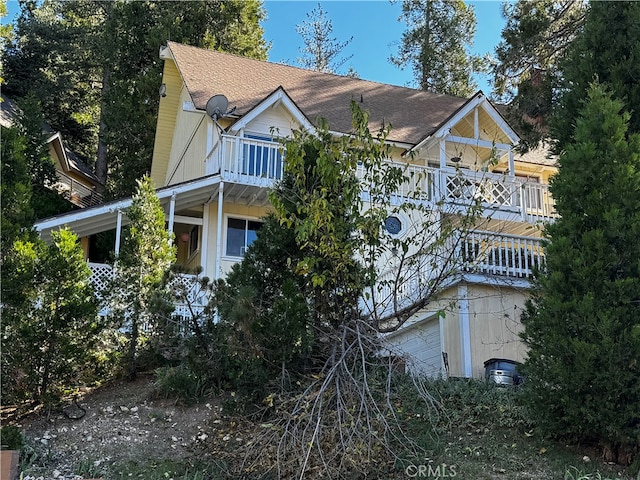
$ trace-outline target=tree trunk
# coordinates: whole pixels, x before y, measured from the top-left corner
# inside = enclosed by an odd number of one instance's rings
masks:
[[[103,69],[103,73],[101,95],[101,101],[98,140],[97,155],[95,167],[95,173],[102,183],[102,184],[106,186],[108,171],[107,155],[108,151],[108,147],[105,142],[105,138],[107,134],[108,128],[105,121],[107,107],[107,103],[106,99],[110,89],[110,85],[111,69],[110,65],[106,64]]]

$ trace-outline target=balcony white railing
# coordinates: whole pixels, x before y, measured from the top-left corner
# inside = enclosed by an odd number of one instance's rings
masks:
[[[530,237],[500,234],[495,232],[482,231],[470,232],[465,240],[458,245],[456,258],[461,258],[463,262],[462,269],[468,272],[484,273],[508,276],[514,278],[530,278],[535,270],[541,268],[544,258],[544,252],[540,239]]]
[[[271,186],[274,181],[282,178],[283,170],[283,158],[282,145],[277,142],[223,134],[218,143],[208,155],[206,163],[206,174],[212,174],[219,173],[225,181],[234,182],[264,187]]]
[[[549,221],[556,217],[553,200],[549,192],[547,185],[529,182],[504,174],[447,167],[442,169],[390,161],[391,165],[401,169],[406,179],[399,187],[394,197],[435,202],[443,201],[452,205],[466,205],[478,200],[486,207],[494,210],[510,212],[521,217],[522,221],[533,223],[540,221]],[[282,179],[284,164],[284,154],[282,145],[277,142],[223,134],[206,158],[206,174],[221,174],[222,180],[260,187],[271,187],[276,180]],[[355,173],[363,182],[363,189],[368,192],[371,187],[364,168],[360,165]]]
[[[389,312],[395,309],[402,309],[440,289],[460,273],[472,273],[494,275],[516,279],[528,279],[532,277],[534,270],[543,267],[544,252],[540,239],[483,231],[470,232],[462,241],[457,241],[455,246],[451,246],[452,241],[443,246],[440,252],[433,252],[428,256],[416,256],[406,260],[401,271],[393,267],[379,276],[369,299],[365,304],[365,308],[375,308],[380,312]]]

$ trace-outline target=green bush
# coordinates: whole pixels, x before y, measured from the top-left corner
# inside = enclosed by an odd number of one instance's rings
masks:
[[[24,446],[24,438],[22,434],[17,426],[10,425],[8,426],[4,426],[0,428],[0,441],[2,450],[21,450]]]
[[[175,367],[162,367],[156,371],[156,378],[154,386],[155,395],[164,398],[175,398],[180,400],[186,404],[192,404],[197,402],[202,399],[206,391],[206,384],[199,374],[191,370],[187,367],[182,365]]]

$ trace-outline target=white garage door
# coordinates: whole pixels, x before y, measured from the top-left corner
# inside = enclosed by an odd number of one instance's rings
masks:
[[[443,375],[442,346],[441,347],[439,320],[436,318],[432,320],[415,326],[407,327],[397,334],[388,338],[389,345],[395,352],[405,357],[408,371],[416,373],[421,373],[431,377],[435,377]]]

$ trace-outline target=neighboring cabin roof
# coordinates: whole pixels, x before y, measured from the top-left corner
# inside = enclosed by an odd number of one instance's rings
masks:
[[[523,154],[517,154],[514,160],[526,163],[548,166],[557,166],[557,156],[552,154],[550,145],[546,142],[542,142],[538,147]]]
[[[196,109],[204,110],[209,98],[217,94],[226,95],[230,107],[236,107],[235,115],[242,116],[279,87],[283,87],[307,118],[314,122],[319,117],[326,118],[332,131],[348,133],[351,129],[350,100],[357,101],[370,115],[370,128],[375,129],[383,122],[392,126],[389,140],[414,145],[435,132],[440,125],[470,99],[434,93],[331,74],[323,73],[194,47],[168,41],[168,46]]]
[[[92,182],[98,185],[104,185],[93,172],[86,163],[85,163],[71,150],[64,141],[60,132],[56,132],[49,124],[43,122],[42,127],[43,133],[47,134],[47,144],[52,144],[57,151],[61,161],[66,163],[63,168],[82,175]],[[0,105],[0,125],[9,128],[13,126],[14,120],[20,112],[20,109],[13,100],[3,95]]]

